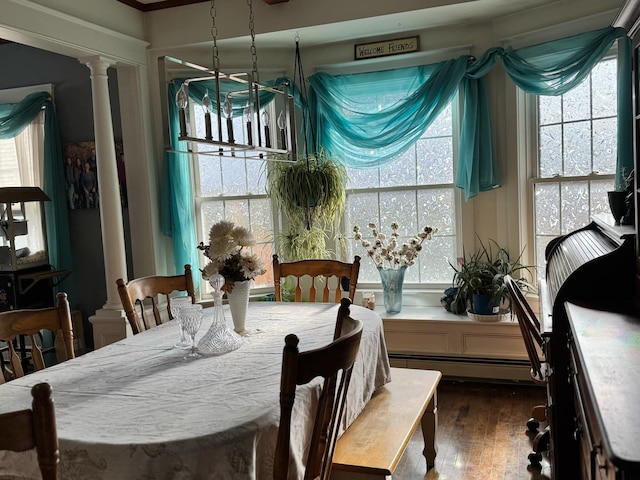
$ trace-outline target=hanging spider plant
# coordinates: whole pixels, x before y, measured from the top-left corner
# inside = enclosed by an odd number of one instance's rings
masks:
[[[333,233],[336,220],[340,220],[344,212],[346,200],[346,186],[347,178],[345,166],[326,156],[324,151],[300,157],[294,162],[270,162],[267,173],[267,193],[275,201],[289,222],[289,231],[281,236],[276,245],[280,255],[288,257],[287,252],[298,258],[326,258],[329,253],[325,246],[326,232]],[[287,258],[290,262],[294,258]]]

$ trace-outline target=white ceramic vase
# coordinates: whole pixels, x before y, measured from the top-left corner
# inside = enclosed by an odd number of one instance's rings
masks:
[[[246,314],[248,306],[251,281],[247,280],[248,281],[238,281],[234,282],[233,291],[227,293],[227,297],[232,318],[235,332],[242,334],[248,333],[246,326]]]

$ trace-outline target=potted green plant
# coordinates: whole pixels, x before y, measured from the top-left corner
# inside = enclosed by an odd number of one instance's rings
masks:
[[[531,291],[534,287],[521,275],[526,272],[530,276],[533,267],[523,265],[520,261],[521,255],[513,261],[508,251],[493,240],[487,245],[480,241],[480,248],[468,257],[464,256],[458,266],[451,265],[454,270],[453,289],[448,292],[451,298],[450,302],[443,302],[450,311],[460,314],[468,310],[473,313],[483,315],[500,313],[502,306],[510,311],[511,301],[504,280],[505,275],[512,276],[520,288],[525,291]]]
[[[294,261],[312,258],[326,258],[327,254],[326,241],[327,234],[323,229],[313,226],[307,229],[300,225],[294,225],[290,224],[288,230],[276,236],[275,241],[275,247],[280,257],[288,261]]]
[[[300,157],[295,161],[285,161],[271,162],[267,171],[267,192],[276,202],[288,221],[288,230],[276,238],[276,248],[280,256],[288,262],[307,258],[326,258],[329,253],[326,247],[326,239],[329,233],[334,233],[334,221],[340,218],[344,212],[346,197],[345,187],[347,179],[345,166],[326,155],[325,150]]]

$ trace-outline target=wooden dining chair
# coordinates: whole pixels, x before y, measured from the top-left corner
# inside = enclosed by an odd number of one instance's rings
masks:
[[[50,385],[46,383],[40,383],[33,386],[31,390],[33,399],[31,409],[17,411],[0,414],[0,451],[6,451],[21,452],[36,449],[38,463],[43,480],[58,480],[59,449],[54,405],[51,395],[52,391]]]
[[[504,279],[517,319],[531,365],[531,378],[535,384],[547,386],[548,367],[547,361],[541,359],[545,350],[539,321],[518,285],[510,275],[506,275]],[[533,463],[539,463],[542,459],[541,452],[545,451],[548,445],[549,437],[549,430],[545,429],[534,436],[533,447],[533,452],[529,454],[529,460]],[[548,420],[546,414],[546,405],[537,405],[532,408],[532,416],[527,422],[528,429],[533,432],[537,432],[540,422]]]
[[[331,465],[339,428],[344,412],[344,407],[353,367],[359,348],[363,326],[362,321],[351,318],[349,308],[351,302],[346,298],[341,300],[341,304],[338,312],[333,342],[323,347],[302,352],[298,350],[299,338],[294,334],[290,334],[285,337],[282,366],[280,400],[280,418],[274,464],[274,480],[287,480],[289,468],[290,435],[292,414],[297,386],[307,384],[317,377],[324,378],[323,385],[315,412],[309,412],[314,418],[313,430],[306,461],[304,480],[315,479],[328,480],[331,474]]]
[[[308,302],[315,302],[317,293],[316,284],[322,281],[322,301],[326,303],[330,301],[330,294],[332,293],[334,303],[340,303],[344,291],[348,291],[348,298],[353,302],[355,294],[360,266],[360,257],[355,255],[353,263],[342,262],[337,260],[315,259],[284,263],[280,262],[277,255],[273,255],[273,271],[276,301],[282,301],[281,280],[290,276],[295,277],[296,283],[294,301],[299,302],[303,300],[303,287],[306,281],[310,282],[308,291],[305,287],[305,292],[308,292]]]
[[[0,384],[7,380],[21,377],[25,375],[22,361],[15,348],[14,344],[20,335],[27,337],[30,342],[31,361],[35,370],[41,370],[45,368],[41,335],[42,330],[50,330],[55,334],[54,343],[56,359],[58,363],[75,357],[73,342],[73,334],[72,319],[69,304],[66,293],[60,291],[57,295],[57,306],[38,309],[19,309],[0,313],[0,341],[6,342],[9,356],[8,365],[5,369],[5,375],[0,375]]]
[[[164,296],[167,304],[168,319],[173,320],[170,307],[170,294],[176,291],[185,291],[195,304],[195,292],[191,266],[187,263],[184,274],[172,276],[151,276],[143,277],[132,280],[127,283],[121,278],[116,281],[119,295],[128,320],[131,326],[134,335],[163,323],[162,316],[158,308],[158,297]],[[153,316],[153,324],[146,308],[150,305]]]

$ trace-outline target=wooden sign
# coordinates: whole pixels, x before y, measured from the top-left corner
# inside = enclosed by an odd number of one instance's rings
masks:
[[[419,51],[419,37],[417,36],[404,38],[384,41],[364,44],[359,44],[355,45],[355,60],[408,53]]]

